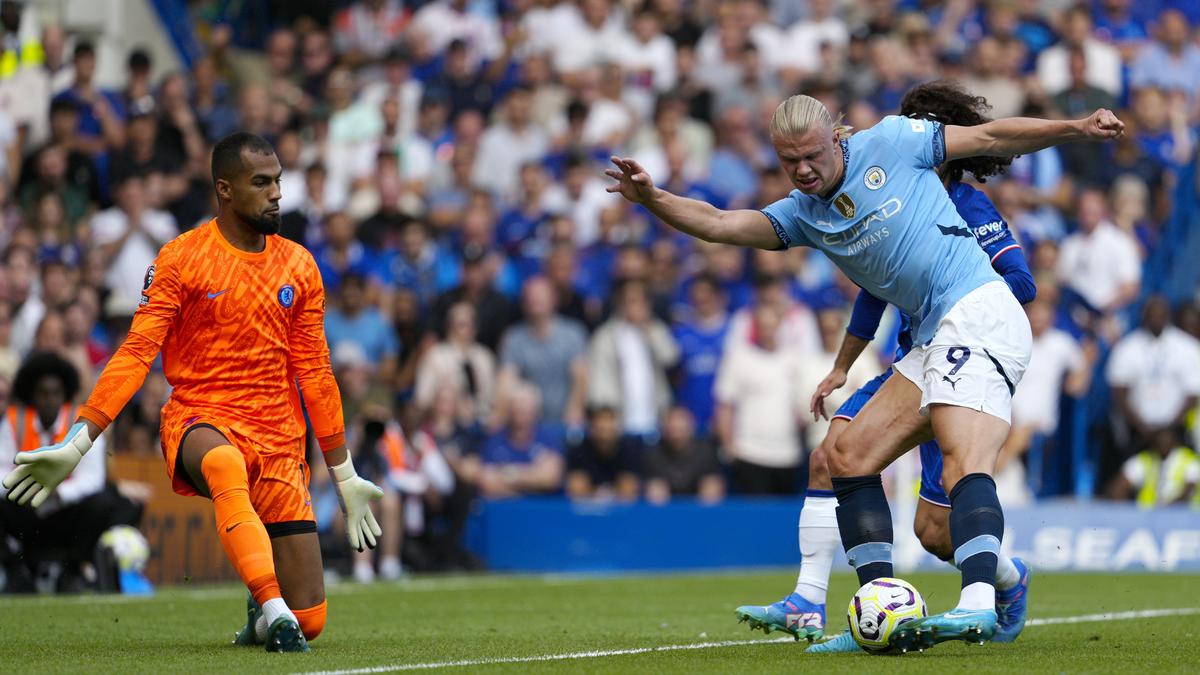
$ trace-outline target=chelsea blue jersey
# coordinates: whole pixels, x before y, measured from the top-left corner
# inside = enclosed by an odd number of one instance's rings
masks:
[[[889,116],[873,127],[843,140],[844,178],[837,190],[827,199],[795,191],[763,209],[785,247],[808,246],[822,250],[852,281],[873,295],[892,304],[911,317],[915,342],[922,345],[932,338],[942,317],[964,296],[986,283],[1001,280],[953,203],[935,170],[946,158],[943,126],[935,121]]]
[[[946,190],[957,211],[964,220],[975,238],[977,244],[986,255],[989,263],[996,269],[996,261],[1007,252],[1020,247],[1007,223],[987,196],[972,186],[958,181],[953,181],[948,184]],[[911,319],[905,314],[901,313],[898,340],[898,349],[894,360],[899,361],[912,347]],[[1021,256],[1019,268],[1028,275],[1028,269]]]

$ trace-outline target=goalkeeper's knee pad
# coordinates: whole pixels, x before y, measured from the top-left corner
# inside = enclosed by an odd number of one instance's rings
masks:
[[[323,601],[315,606],[303,609],[297,609],[293,610],[306,640],[312,641],[321,634],[325,624],[327,612],[327,601]]]

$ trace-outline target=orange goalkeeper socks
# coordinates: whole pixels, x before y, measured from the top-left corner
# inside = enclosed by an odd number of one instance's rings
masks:
[[[210,450],[202,459],[201,470],[210,492],[215,514],[218,535],[228,558],[260,607],[270,599],[282,597],[275,573],[271,543],[267,533],[249,498],[247,469],[241,453],[231,445],[221,445]]]

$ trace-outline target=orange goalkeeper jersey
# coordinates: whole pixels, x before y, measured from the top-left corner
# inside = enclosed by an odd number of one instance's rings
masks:
[[[332,374],[324,331],[325,294],[315,261],[306,249],[282,237],[268,236],[264,250],[254,254],[237,249],[226,240],[213,220],[166,243],[145,275],[142,297],[128,336],[106,367],[80,415],[104,428],[113,420],[141,385],[157,353],[162,350],[164,373],[173,390],[163,414],[184,411],[213,416],[240,427],[267,447],[289,448],[305,432],[297,382],[322,449],[328,450],[342,444],[344,427],[339,392]]]

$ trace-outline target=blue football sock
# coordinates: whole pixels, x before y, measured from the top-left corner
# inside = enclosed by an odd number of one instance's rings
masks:
[[[856,570],[861,585],[872,580],[893,575],[892,558],[893,532],[891,515],[883,488],[880,474],[855,477],[833,477],[832,482],[838,500],[837,519],[843,545],[850,563]]]
[[[995,482],[988,474],[974,473],[960,479],[949,495],[951,503],[950,526],[955,565],[961,570],[963,589],[976,582],[994,585],[1004,524],[1003,513],[997,495]]]

